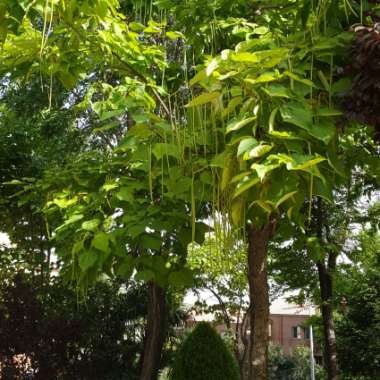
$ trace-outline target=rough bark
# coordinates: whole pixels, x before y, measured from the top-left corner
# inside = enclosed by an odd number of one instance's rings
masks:
[[[140,380],[157,380],[161,361],[162,351],[166,333],[167,310],[165,296],[165,290],[151,281],[148,285],[148,300],[147,321],[144,345],[144,348]]]
[[[324,360],[328,376],[328,380],[338,380],[337,351],[336,340],[333,316],[333,307],[332,303],[333,283],[332,275],[331,271],[334,269],[336,260],[335,255],[330,253],[328,261],[329,263],[326,269],[325,263],[321,262],[317,263],[319,277],[321,296],[321,310],[323,322],[324,343]]]
[[[267,278],[267,251],[269,241],[273,234],[275,226],[275,220],[272,220],[261,229],[251,226],[249,233],[248,262],[249,290],[250,292],[250,326],[249,363],[249,380],[267,380],[268,376],[268,343],[269,339],[268,334],[269,310],[269,294]]]

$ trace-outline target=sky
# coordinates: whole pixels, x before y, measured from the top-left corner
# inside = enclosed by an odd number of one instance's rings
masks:
[[[10,241],[7,234],[6,234],[2,232],[0,232],[0,246],[4,245],[8,246],[10,245]]]

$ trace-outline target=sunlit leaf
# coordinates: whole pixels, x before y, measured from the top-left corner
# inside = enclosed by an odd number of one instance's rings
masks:
[[[273,149],[273,147],[272,145],[264,144],[260,144],[245,154],[244,159],[257,158],[261,157]]]
[[[252,116],[241,120],[237,120],[232,122],[227,126],[226,133],[229,133],[233,131],[236,131],[242,128],[252,122],[256,120],[256,116]]]
[[[240,142],[238,147],[237,154],[238,157],[242,155],[246,152],[251,150],[256,146],[258,145],[258,141],[254,138],[252,137],[248,137],[250,138],[245,138],[242,140]]]
[[[193,107],[203,105],[212,102],[212,101],[217,99],[220,95],[220,93],[218,92],[211,92],[209,93],[204,93],[191,100],[186,106],[187,107]]]
[[[256,164],[256,163],[251,166],[251,167],[257,174],[260,180],[263,181],[267,174],[274,170],[280,166],[279,164]]]
[[[100,219],[91,219],[93,220],[89,220],[82,223],[82,229],[89,231],[95,231],[100,224],[101,223]]]
[[[257,176],[251,175],[252,176],[247,176],[245,177],[237,184],[236,189],[234,193],[234,198],[235,198],[242,194],[260,182],[259,178]]]
[[[178,145],[166,143],[159,143],[155,144],[152,150],[153,153],[155,157],[159,160],[160,160],[165,156],[170,156],[179,159],[180,157],[180,148]]]

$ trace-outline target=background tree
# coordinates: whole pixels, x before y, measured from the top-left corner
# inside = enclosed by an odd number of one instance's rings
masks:
[[[246,356],[248,347],[247,340],[247,330],[248,328],[246,311],[248,298],[246,258],[246,249],[245,245],[242,241],[238,241],[234,236],[225,236],[220,230],[219,234],[212,233],[208,235],[202,245],[194,245],[189,248],[188,261],[189,266],[195,273],[196,278],[194,291],[198,296],[198,300],[194,306],[195,312],[198,313],[205,312],[214,314],[216,320],[220,320],[226,327],[232,339],[233,345],[233,351],[238,361],[241,373],[243,373],[246,362]],[[216,303],[211,304],[210,300],[204,301],[205,294],[211,294]],[[244,349],[241,348],[242,339],[244,344]],[[219,230],[216,226],[215,230]]]

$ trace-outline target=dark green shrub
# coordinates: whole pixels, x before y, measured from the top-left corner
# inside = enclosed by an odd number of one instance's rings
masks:
[[[222,339],[214,329],[207,323],[199,323],[188,337],[184,341],[178,352],[172,369],[169,378],[171,380],[239,380],[239,374],[237,362],[226,346]]]

